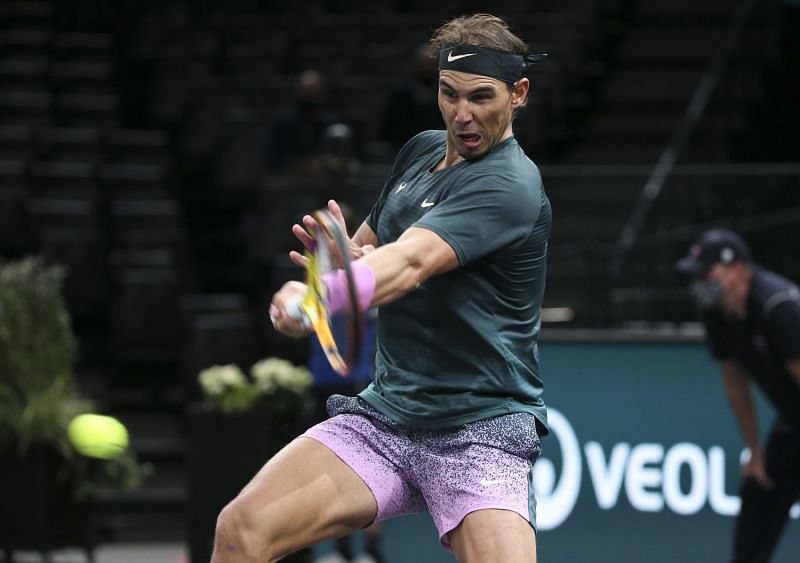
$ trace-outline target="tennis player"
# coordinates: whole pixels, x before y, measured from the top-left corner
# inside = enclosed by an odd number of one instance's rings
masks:
[[[744,468],[740,494],[742,503],[735,530],[732,563],[766,563],[771,557],[788,520],[790,508],[800,497],[800,291],[794,283],[753,263],[750,250],[738,233],[725,229],[712,229],[702,233],[691,247],[688,254],[675,265],[678,270],[692,278],[692,293],[699,305],[711,353],[719,361],[725,390],[745,442],[751,454]],[[775,408],[777,414],[764,447],[760,439],[752,390],[753,383],[757,384]]]
[[[442,543],[460,562],[536,562],[535,504],[530,475],[547,425],[537,351],[551,214],[538,169],[515,140],[512,129],[514,114],[526,104],[530,86],[526,68],[542,56],[528,55],[527,45],[498,17],[480,14],[455,18],[436,31],[431,40],[439,61],[438,102],[447,130],[420,132],[400,150],[380,197],[351,240],[356,260],[352,261],[361,308],[379,307],[378,339],[374,382],[356,397],[333,396],[327,401],[331,418],[313,427],[272,458],[218,517],[213,563],[274,561],[302,547],[351,532],[398,515],[429,510]],[[304,325],[287,314],[286,305],[304,295],[305,284],[290,281],[273,298],[269,312],[278,331],[297,336],[305,333]],[[335,285],[342,277],[330,277],[328,292],[341,291]],[[292,229],[301,241],[308,242],[301,225]],[[337,203],[329,202],[329,210],[341,219]],[[302,256],[293,252],[292,259],[302,264]]]

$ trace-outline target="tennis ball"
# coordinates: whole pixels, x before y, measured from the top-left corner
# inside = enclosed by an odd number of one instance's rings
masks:
[[[128,433],[126,428],[123,424],[113,417],[94,414],[81,414],[72,419],[68,428],[68,437],[75,450],[85,456],[103,459],[113,459],[125,451],[128,445]]]

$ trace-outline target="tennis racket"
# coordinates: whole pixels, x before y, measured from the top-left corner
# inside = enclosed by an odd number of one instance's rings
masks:
[[[307,259],[306,274],[307,293],[302,300],[287,304],[286,309],[289,316],[298,320],[302,319],[306,326],[313,329],[332,368],[340,375],[347,376],[358,360],[364,329],[365,319],[358,306],[356,287],[351,267],[346,235],[332,214],[326,208],[311,213],[317,225],[309,233],[313,239],[312,243],[305,253]],[[342,269],[347,279],[347,299],[345,305],[336,312],[330,312],[323,275]]]

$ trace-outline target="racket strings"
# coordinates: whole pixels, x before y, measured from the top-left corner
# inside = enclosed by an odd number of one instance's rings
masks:
[[[345,360],[337,343],[337,337],[334,330],[332,316],[327,306],[327,290],[322,276],[336,270],[330,245],[335,241],[334,237],[326,236],[330,231],[328,227],[323,233],[321,229],[313,233],[315,240],[314,249],[305,251],[308,261],[306,265],[308,290],[301,306],[308,318],[316,334],[320,344],[333,369],[342,375],[348,375],[352,363]]]

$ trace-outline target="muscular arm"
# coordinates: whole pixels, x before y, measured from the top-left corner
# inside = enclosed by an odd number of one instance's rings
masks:
[[[381,246],[370,253],[364,253],[359,260],[367,265],[372,271],[375,277],[375,290],[369,307],[374,307],[389,303],[415,289],[430,277],[457,268],[459,264],[457,255],[451,246],[434,232],[424,228],[410,227],[397,241]],[[270,307],[270,316],[276,329],[283,333],[293,337],[300,337],[308,333],[308,328],[301,321],[289,317],[286,311],[286,304],[303,296],[306,290],[305,284],[295,281],[289,281],[273,297]],[[374,233],[366,224],[362,224],[353,238],[354,243],[368,242],[375,239]],[[299,253],[293,251],[292,255],[301,265],[305,259]]]
[[[351,256],[369,266],[375,277],[375,290],[370,306],[375,307],[394,301],[416,288],[432,276],[457,268],[459,264],[458,257],[452,247],[433,231],[424,228],[410,227],[394,242],[378,247],[377,235],[365,220],[350,238]],[[295,224],[291,230],[306,248],[311,244],[311,238],[302,226]],[[328,208],[344,227],[341,210],[336,202],[332,200],[328,203]],[[290,257],[294,263],[303,266],[307,259],[297,251],[290,251]],[[272,303],[281,309],[289,294],[276,295]],[[311,216],[304,216],[303,223],[310,228],[316,223]],[[298,284],[292,284],[294,293],[302,290]],[[270,314],[276,316],[276,312]]]
[[[411,227],[396,241],[378,248],[360,259],[371,268],[375,276],[376,287],[371,306],[379,306],[393,301],[415,289],[430,277],[458,268],[458,258],[452,247],[434,232],[424,228]]]
[[[417,227],[410,227],[394,242],[378,247],[377,235],[365,220],[350,239],[352,255],[369,266],[375,277],[375,290],[370,306],[375,307],[394,301],[416,288],[432,276],[457,268],[459,264],[457,255],[451,246],[431,230]],[[295,233],[302,242],[309,237],[302,228],[295,224]],[[341,212],[336,202],[331,201],[328,209],[341,219]],[[299,253],[293,252],[289,254],[296,263],[302,264],[306,261]]]

